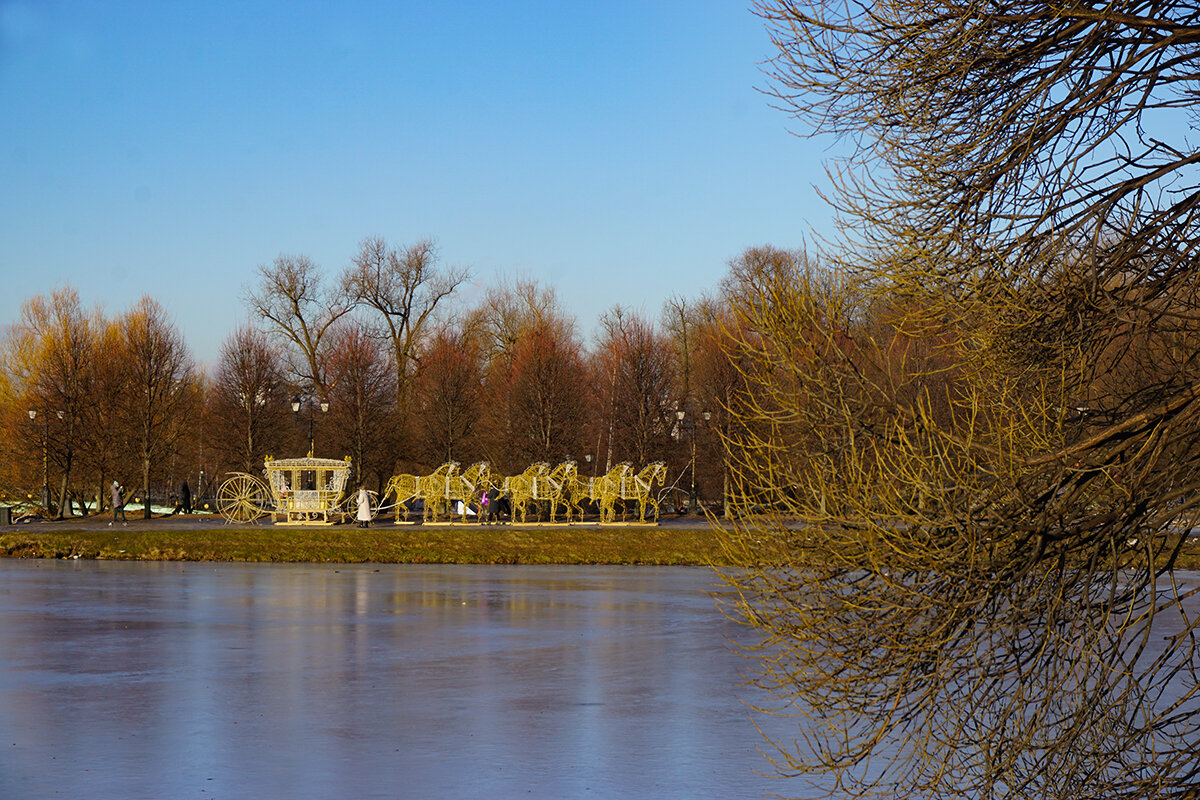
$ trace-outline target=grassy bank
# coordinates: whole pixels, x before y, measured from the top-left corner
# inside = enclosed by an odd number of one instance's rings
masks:
[[[83,558],[90,559],[265,562],[406,563],[704,565],[728,563],[715,532],[702,522],[685,526],[593,526],[523,527],[519,526],[395,527],[388,525],[363,530],[352,526],[309,528],[274,526],[230,528],[224,526],[174,527],[147,522],[120,528],[34,528],[0,534],[0,557],[27,558]],[[1200,538],[1187,538],[1174,565],[1181,570],[1200,570]],[[824,561],[811,552],[806,559]]]
[[[722,559],[714,531],[705,527],[564,527],[528,528],[501,526],[487,528],[415,527],[385,527],[365,529],[339,526],[332,528],[287,528],[283,527],[184,529],[59,530],[0,534],[0,556],[22,558],[83,558],[92,559],[266,562],[561,564],[707,565]]]

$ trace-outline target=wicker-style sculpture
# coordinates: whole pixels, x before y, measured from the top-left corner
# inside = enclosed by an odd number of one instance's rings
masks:
[[[577,478],[577,463],[571,459],[561,463],[552,470],[548,478],[548,487],[547,500],[550,512],[550,521],[555,523],[557,510],[560,505],[566,509],[567,521],[571,521],[571,506],[569,502],[569,493]]]
[[[411,474],[397,474],[390,479],[385,489],[383,497],[394,497],[395,513],[395,519],[397,523],[401,522],[401,513],[407,519],[409,508],[408,503],[419,497],[419,477]]]
[[[269,488],[263,479],[246,473],[229,473],[217,491],[216,500],[217,509],[227,523],[236,524],[252,523],[270,513],[271,501]]]
[[[283,516],[282,524],[330,524],[343,518],[343,504],[347,480],[349,476],[351,463],[348,457],[341,460],[316,458],[309,456],[303,458],[266,460],[265,472],[275,506],[274,515],[277,521]]]
[[[539,462],[532,465],[519,475],[507,477],[503,485],[509,494],[513,519],[525,524],[529,506],[536,502],[548,509],[550,522],[556,522],[559,505],[566,507],[568,523],[571,518],[571,507],[569,501],[569,492],[578,475],[576,462],[568,460],[551,469],[547,462]]]
[[[389,480],[383,496],[394,498],[397,523],[402,512],[407,516],[410,502],[418,497],[424,503],[423,520],[436,522],[443,509],[461,500],[462,508],[457,517],[464,522],[468,521],[469,508],[485,492],[494,487],[508,495],[513,522],[527,523],[529,507],[535,503],[548,510],[549,521],[556,524],[560,506],[566,509],[566,522],[583,518],[583,503],[593,500],[600,508],[602,524],[616,521],[616,506],[623,501],[638,502],[640,520],[646,523],[647,511],[652,509],[657,520],[658,508],[653,486],[666,480],[666,465],[656,461],[635,473],[627,462],[620,464],[603,477],[579,478],[576,461],[567,460],[552,469],[547,462],[535,462],[520,474],[507,477],[498,483],[492,477],[488,463],[480,462],[461,472],[457,462],[447,462],[430,475],[397,474]]]
[[[658,504],[653,491],[654,483],[662,484],[665,480],[667,470],[664,462],[653,462],[635,474],[628,463],[619,464],[604,475],[593,479],[587,494],[598,503],[600,509],[601,523],[611,523],[616,521],[616,507],[618,502],[632,500],[638,502],[640,522],[645,523],[647,508],[653,508],[655,521],[658,516]]]
[[[231,473],[218,489],[216,503],[219,513],[230,523],[254,522],[270,513],[283,524],[329,524],[342,519],[345,486],[350,470],[350,459],[337,460],[309,457],[275,460],[269,457],[264,461],[264,479],[245,473]]]
[[[532,464],[523,472],[518,475],[508,476],[503,483],[503,488],[508,494],[511,507],[512,521],[525,523],[529,504],[538,498],[539,492],[545,490],[538,486],[544,487],[551,471],[548,462],[537,462]]]
[[[451,510],[455,502],[461,501],[462,507],[460,518],[466,522],[470,503],[491,486],[490,467],[485,461],[474,464],[465,471],[460,471],[458,462],[448,462],[430,475],[416,478],[416,495],[422,499],[424,506],[423,518],[427,521],[435,522],[443,506]]]
[[[431,474],[418,477],[417,488],[417,496],[422,500],[423,508],[423,520],[428,521],[435,521],[440,510],[438,506],[446,495],[451,477],[456,474],[459,468],[459,462],[448,462],[443,464]]]

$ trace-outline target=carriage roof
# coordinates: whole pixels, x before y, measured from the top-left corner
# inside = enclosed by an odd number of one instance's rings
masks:
[[[269,472],[273,471],[316,470],[344,471],[348,473],[350,469],[350,458],[338,459],[319,458],[309,456],[299,458],[277,459],[267,458],[264,464],[265,469]]]

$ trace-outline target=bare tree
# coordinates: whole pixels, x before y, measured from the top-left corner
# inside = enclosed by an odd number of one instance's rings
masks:
[[[151,518],[152,469],[160,464],[172,453],[194,410],[195,395],[191,390],[193,368],[186,344],[159,304],[147,296],[120,318],[123,380],[122,404],[127,431],[137,453],[141,469],[145,519]]]
[[[478,433],[484,402],[483,369],[481,350],[475,338],[447,327],[434,334],[424,350],[421,370],[417,376],[414,406],[422,432],[421,441],[426,463],[434,466],[449,461],[468,463],[477,459],[481,451]]]
[[[727,439],[743,534],[730,540],[748,568],[729,577],[740,590],[739,615],[762,632],[760,681],[812,721],[794,742],[779,743],[778,764],[783,772],[832,775],[840,789],[856,795],[1082,798],[1198,797],[1195,625],[1171,566],[1196,518],[1200,460],[1197,266],[1200,214],[1200,155],[1184,136],[1188,125],[1163,118],[1195,104],[1200,8],[1190,3],[943,4],[802,3],[782,1],[760,5],[778,46],[772,72],[777,99],[807,126],[844,137],[853,147],[830,192],[848,238],[837,257],[847,279],[841,284],[789,267],[737,283],[733,303],[740,388],[730,400],[739,424]],[[781,515],[773,523],[752,513],[765,508]]]
[[[94,483],[98,510],[102,510],[110,495],[107,484],[109,478],[126,469],[135,469],[137,465],[129,466],[133,456],[128,451],[127,443],[129,438],[123,419],[126,391],[124,364],[125,352],[119,320],[102,320],[97,335],[97,343],[92,364],[93,379],[89,399],[83,409],[79,428],[87,433],[80,439],[82,460]]]
[[[290,395],[284,378],[282,352],[262,332],[250,327],[241,327],[229,336],[221,346],[218,361],[209,391],[209,407],[208,444],[221,465],[228,469],[254,473],[261,469],[265,456],[278,451],[288,437]]]
[[[68,287],[54,292],[50,297],[36,296],[23,305],[20,318],[9,341],[11,365],[23,391],[22,404],[35,415],[28,420],[30,440],[41,441],[47,461],[53,462],[59,481],[57,509],[59,518],[71,511],[68,499],[73,474],[81,447],[81,440],[90,432],[81,425],[93,388],[99,331],[102,325],[98,314],[86,314],[81,307],[77,291]]]
[[[259,284],[256,290],[247,292],[245,299],[252,313],[263,320],[268,330],[278,336],[295,351],[291,368],[299,383],[307,390],[318,396],[326,396],[329,388],[325,368],[327,337],[334,323],[353,309],[354,304],[344,287],[334,288],[328,287],[318,266],[305,256],[279,255],[271,266],[259,266]]]
[[[517,278],[510,281],[500,281],[488,287],[480,304],[467,318],[464,329],[482,336],[486,358],[506,365],[511,364],[517,345],[525,333],[542,323],[564,318],[554,287],[543,286],[534,280]]]
[[[541,329],[552,335],[565,332],[569,340],[574,340],[574,325],[563,312],[553,288],[542,286],[536,281],[517,278],[511,281],[498,281],[487,289],[481,302],[467,317],[463,327],[464,334],[478,339],[486,365],[484,379],[487,401],[484,405],[481,440],[493,468],[522,470],[529,462],[522,462],[527,445],[518,443],[524,435],[517,430],[515,421],[528,410],[519,406],[514,390],[517,355],[523,341],[533,331]]]
[[[602,316],[600,341],[596,355],[596,393],[598,397],[611,399],[607,429],[602,445],[606,453],[606,462],[629,460],[640,465],[665,458],[671,443],[670,436],[676,424],[674,413],[680,405],[676,390],[676,360],[669,341],[644,318],[617,307]]]
[[[509,468],[540,461],[555,463],[579,453],[584,446],[582,432],[585,424],[587,375],[578,343],[570,326],[542,324],[528,331],[521,339],[515,352],[508,385],[509,407],[512,416],[508,450],[504,457],[495,461]]]
[[[347,295],[378,312],[392,350],[396,371],[397,407],[406,410],[410,382],[416,370],[422,335],[436,311],[470,276],[469,268],[440,266],[435,242],[431,239],[422,239],[403,249],[391,248],[382,237],[368,237],[362,241],[350,267],[343,273],[342,282]]]
[[[333,335],[329,362],[333,385],[329,398],[330,405],[328,426],[333,440],[351,456],[355,482],[362,485],[373,472],[379,489],[390,474],[395,458],[395,445],[390,426],[386,424],[394,412],[395,371],[388,352],[382,348],[377,336],[363,324],[353,323],[338,325]]]

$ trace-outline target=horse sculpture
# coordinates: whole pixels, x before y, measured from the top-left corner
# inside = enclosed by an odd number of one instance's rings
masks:
[[[655,521],[657,521],[659,513],[657,498],[654,493],[654,484],[664,485],[667,475],[667,467],[664,462],[656,461],[647,465],[634,476],[633,494],[626,499],[635,499],[639,505],[640,518],[642,522],[646,521],[646,506],[652,506]]]
[[[453,504],[459,500],[462,504],[460,515],[461,521],[466,522],[470,503],[482,492],[491,487],[490,468],[486,462],[479,462],[471,466],[464,472],[460,472],[458,462],[447,462],[431,475],[418,478],[417,485],[417,492],[424,502],[425,511],[424,520],[432,522],[436,521],[441,508],[445,506],[452,510],[449,515],[453,516]]]
[[[452,506],[455,501],[461,502],[461,521],[466,522],[470,503],[491,487],[490,465],[485,462],[476,462],[464,472],[452,475],[447,484],[445,500]]]
[[[638,502],[640,522],[645,523],[647,507],[652,507],[656,521],[658,516],[658,504],[653,493],[653,483],[663,484],[666,477],[666,465],[662,462],[653,462],[635,474],[628,463],[618,464],[605,475],[592,479],[585,495],[581,490],[580,497],[589,497],[598,503],[602,523],[615,522],[616,506],[619,501],[632,500]]]
[[[428,522],[436,521],[441,505],[446,499],[452,477],[457,474],[459,467],[459,462],[448,462],[443,464],[431,474],[418,477],[417,484],[417,494],[423,502],[423,520]]]
[[[601,523],[615,522],[617,504],[623,501],[637,501],[640,521],[646,522],[647,508],[652,508],[656,520],[659,508],[653,491],[654,483],[662,484],[667,474],[664,462],[654,462],[635,473],[627,462],[619,464],[603,476],[580,479],[576,462],[568,460],[551,469],[547,462],[531,464],[523,473],[505,478],[502,487],[496,487],[487,462],[478,462],[460,473],[458,462],[447,462],[430,475],[422,476],[399,474],[389,480],[385,493],[395,498],[397,523],[402,511],[407,517],[411,501],[418,498],[424,503],[423,520],[436,522],[443,506],[452,507],[455,502],[462,501],[461,521],[467,522],[469,505],[490,489],[499,488],[507,495],[512,521],[526,523],[530,504],[538,503],[548,509],[550,522],[556,522],[559,506],[566,508],[566,522],[583,518],[583,504],[591,500],[599,506]]]
[[[570,497],[572,488],[577,481],[577,463],[571,459],[561,463],[551,471],[547,481],[548,486],[547,499],[550,511],[550,519],[552,523],[556,522],[556,515],[559,504],[565,508],[567,516],[567,523],[571,522],[572,514],[572,508]]]
[[[392,495],[395,499],[395,520],[398,524],[401,520],[401,512],[407,518],[409,509],[408,502],[418,497],[419,476],[409,474],[397,474],[390,479],[385,489],[384,496]]]
[[[551,469],[547,462],[539,462],[532,465],[519,475],[506,478],[505,488],[509,492],[513,521],[526,522],[529,505],[534,502],[544,503],[549,512],[550,523],[556,522],[559,505],[566,507],[568,523],[571,519],[572,506],[569,500],[570,489],[577,479],[577,466],[575,461],[568,460]]]
[[[512,521],[525,523],[527,514],[528,506],[533,500],[541,499],[540,495],[545,491],[546,482],[549,478],[550,470],[549,464],[545,462],[537,462],[527,467],[525,471],[517,475],[509,476],[505,479],[503,488],[509,496]]]

